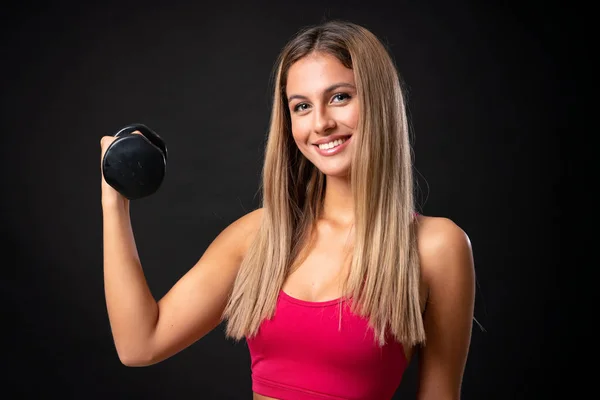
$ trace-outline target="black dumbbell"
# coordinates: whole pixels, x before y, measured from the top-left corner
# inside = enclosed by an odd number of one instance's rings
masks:
[[[107,149],[104,155],[102,165],[104,179],[111,186],[125,197],[132,200],[148,196],[156,192],[163,182],[166,170],[167,152],[165,143],[160,136],[145,125],[136,123],[127,126],[118,131],[114,136],[117,137]],[[142,135],[132,133],[138,130]]]

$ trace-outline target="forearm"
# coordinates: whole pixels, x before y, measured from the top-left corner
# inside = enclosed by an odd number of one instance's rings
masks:
[[[147,284],[143,271],[136,246],[130,219],[128,201],[121,199],[117,201],[103,202],[103,243],[105,296],[112,333],[119,356],[124,364],[136,364],[143,363],[147,358],[151,357],[149,343],[158,319],[158,306]]]

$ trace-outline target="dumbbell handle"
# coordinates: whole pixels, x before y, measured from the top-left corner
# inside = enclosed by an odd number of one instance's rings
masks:
[[[168,152],[164,140],[154,131],[147,126],[143,124],[139,123],[135,123],[124,127],[117,132],[114,136],[117,137],[122,137],[131,134],[136,131],[138,131],[147,139],[154,145],[159,148],[161,152],[162,152],[166,163],[168,156]]]

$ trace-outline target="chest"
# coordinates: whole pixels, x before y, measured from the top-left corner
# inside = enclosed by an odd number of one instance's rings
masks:
[[[311,241],[305,245],[295,263],[283,286],[283,290],[293,297],[315,302],[320,302],[339,298],[342,294],[342,281],[349,268],[352,257],[353,239],[351,230],[338,230],[327,227],[320,227]]]

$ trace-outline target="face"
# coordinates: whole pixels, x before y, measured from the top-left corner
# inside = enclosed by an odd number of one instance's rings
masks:
[[[289,68],[286,91],[290,112],[293,138],[299,149],[321,172],[328,176],[347,177],[350,170],[353,141],[352,137],[357,126],[359,115],[359,108],[353,71],[347,68],[335,57],[327,54],[317,53],[300,59]]]

